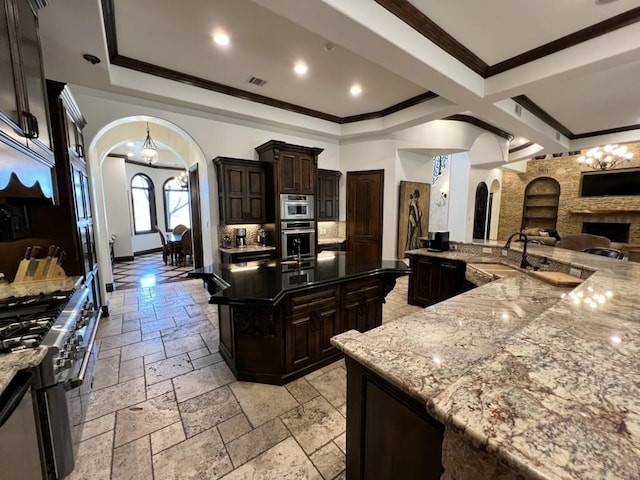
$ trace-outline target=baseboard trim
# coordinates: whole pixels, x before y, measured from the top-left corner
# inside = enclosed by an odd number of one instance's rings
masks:
[[[108,305],[103,305],[101,309],[102,313],[102,317],[108,317],[110,316],[109,312],[109,308]]]
[[[126,256],[122,257],[115,257],[114,260],[116,263],[119,262],[133,261],[135,259],[134,256]]]
[[[137,256],[149,254],[154,253],[158,253],[162,252],[162,247],[158,247],[156,248],[147,250],[139,251],[134,252],[134,257]],[[133,256],[132,259],[133,261]]]

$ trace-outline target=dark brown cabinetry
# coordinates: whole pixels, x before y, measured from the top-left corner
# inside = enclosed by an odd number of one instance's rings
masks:
[[[444,426],[428,415],[423,402],[417,401],[349,357],[347,357],[347,438],[346,467],[347,477],[368,480],[389,480],[402,479],[439,480],[444,471],[441,461],[444,432]]]
[[[27,0],[4,0],[0,10],[0,141],[25,154],[32,160],[51,167],[54,163],[48,116],[46,90],[44,80],[35,2]],[[25,164],[22,172],[16,172],[20,178],[22,174],[28,174],[31,178],[24,183],[33,184],[33,174],[46,191],[51,191],[52,184],[51,173],[44,169],[31,168]]]
[[[317,221],[337,221],[339,218],[339,180],[342,173],[338,171],[319,169],[318,172],[317,199]]]
[[[336,303],[338,292],[338,286],[292,296],[287,300],[285,324],[286,368],[287,372],[293,372],[336,354],[337,350],[330,344],[330,338],[340,332],[340,318]]]
[[[345,331],[353,329],[363,332],[381,325],[382,319],[382,284],[380,279],[374,279],[350,283],[343,286],[341,299],[342,311],[342,327],[341,331]]]
[[[344,242],[338,242],[340,243],[319,244],[318,247],[318,252],[327,251],[341,251],[343,250]]]
[[[214,161],[217,167],[220,214],[221,223],[228,225],[234,224],[261,223],[269,221],[267,207],[267,196],[264,164],[255,161],[229,158],[225,157],[217,157]]]
[[[95,306],[101,305],[98,281],[98,271],[92,210],[90,199],[90,185],[84,153],[82,130],[86,122],[68,88],[63,83],[47,80],[48,100],[51,114],[52,136],[56,158],[55,179],[59,195],[59,205],[40,212],[41,217],[45,215],[52,228],[59,235],[58,244],[68,253],[64,267],[67,275],[84,275],[86,284],[90,287]]]
[[[428,257],[416,255],[409,255],[410,265],[413,271],[409,279],[408,303],[414,305],[429,306],[457,295],[465,291],[465,276],[466,264],[461,261],[446,260],[434,257]]]
[[[281,141],[272,140],[256,148],[260,160],[273,164],[275,173],[276,193],[286,193],[315,194],[317,170],[317,157],[324,150],[319,148],[313,148],[289,144]]]
[[[276,258],[275,249],[266,251],[264,250],[240,252],[235,252],[229,253],[225,252],[221,252],[221,263],[225,264],[234,263],[257,261],[266,260],[271,260]]]

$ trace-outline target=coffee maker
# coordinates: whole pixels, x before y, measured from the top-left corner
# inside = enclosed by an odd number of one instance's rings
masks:
[[[234,230],[235,236],[235,245],[236,247],[241,248],[247,247],[246,229],[244,228],[238,228]]]
[[[267,244],[267,234],[265,230],[263,229],[259,229],[258,232],[258,244],[261,246],[266,246]]]

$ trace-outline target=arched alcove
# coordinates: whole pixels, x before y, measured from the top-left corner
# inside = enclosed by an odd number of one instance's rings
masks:
[[[475,195],[474,214],[473,233],[472,235],[474,239],[485,239],[487,232],[487,218],[489,195],[487,184],[485,182],[481,182],[477,185]]]
[[[530,182],[526,187],[524,200],[522,221],[521,228],[528,228],[537,227],[549,230],[555,230],[557,221],[559,199],[560,195],[560,185],[555,179],[548,177],[540,177]]]

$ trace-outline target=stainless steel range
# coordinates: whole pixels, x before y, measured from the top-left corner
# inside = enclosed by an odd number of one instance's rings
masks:
[[[0,300],[0,353],[11,355],[15,352],[36,347],[40,345],[48,348],[45,359],[32,373],[28,383],[33,393],[40,459],[44,459],[41,479],[62,479],[72,472],[80,434],[80,427],[85,417],[97,354],[95,338],[100,317],[89,298],[89,289],[83,286],[72,292],[57,292],[49,294]],[[0,450],[6,440],[0,428]],[[20,459],[13,458],[13,465]]]

